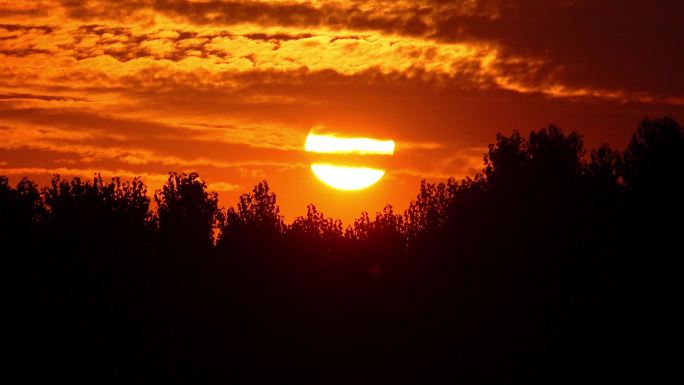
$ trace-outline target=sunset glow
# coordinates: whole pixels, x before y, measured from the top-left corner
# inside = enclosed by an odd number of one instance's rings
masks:
[[[54,176],[89,178],[96,172],[104,176],[145,177],[150,194],[161,187],[170,171],[198,172],[219,194],[222,205],[229,207],[249,188],[265,178],[282,197],[279,202],[288,221],[306,213],[307,204],[316,203],[321,210],[350,224],[363,210],[372,213],[389,204],[406,208],[421,182],[473,176],[482,170],[482,158],[496,134],[542,127],[550,123],[581,133],[588,147],[607,142],[618,148],[625,145],[633,123],[646,116],[683,115],[680,38],[671,32],[678,12],[634,7],[616,15],[606,2],[552,0],[521,6],[509,1],[360,0],[124,1],[0,0],[0,153],[0,172],[16,183],[26,175],[45,185]],[[389,177],[349,199],[349,194],[337,194],[312,175],[311,163],[384,170]],[[621,29],[631,25],[629,37]]]
[[[678,261],[684,204],[684,0],[0,0],[0,242],[10,298],[2,309],[12,334],[3,340],[9,377],[28,378],[32,384],[65,380],[73,384],[130,382],[305,385],[370,383],[374,385],[547,384],[597,381],[664,383],[676,357],[650,342],[676,335],[678,325],[659,334],[677,300]]]

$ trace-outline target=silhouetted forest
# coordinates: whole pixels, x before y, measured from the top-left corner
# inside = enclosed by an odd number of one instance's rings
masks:
[[[373,216],[365,213],[347,228],[310,205],[306,215],[284,224],[274,193],[263,180],[226,211],[198,175],[171,173],[164,187],[151,196],[142,180],[62,179],[56,175],[49,186],[40,188],[28,178],[11,187],[6,177],[0,177],[0,217],[6,326],[5,365],[24,382],[49,378],[51,382],[128,383],[321,384],[615,383],[628,380],[651,383],[668,363],[661,346],[668,343],[679,291],[684,181],[684,131],[674,119],[669,117],[643,120],[623,152],[604,145],[587,153],[580,136],[552,126],[528,134],[498,135],[485,156],[482,172],[475,177],[436,184],[423,182],[413,203],[401,214],[389,206]]]

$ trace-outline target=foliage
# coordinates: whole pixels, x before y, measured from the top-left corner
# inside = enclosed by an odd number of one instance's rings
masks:
[[[263,181],[254,186],[251,192],[240,196],[237,208],[229,208],[225,217],[225,221],[222,225],[219,241],[224,244],[236,241],[250,239],[256,239],[260,242],[267,241],[273,241],[278,237],[282,235],[285,229],[285,225],[277,203],[275,194],[271,192],[266,181]]]
[[[289,225],[284,222],[275,195],[264,180],[239,198],[236,207],[223,210],[198,174],[170,173],[166,184],[153,194],[157,210],[151,210],[146,187],[139,177],[124,183],[117,177],[106,183],[98,173],[92,180],[64,180],[57,176],[42,190],[25,177],[13,188],[6,177],[0,177],[0,221],[10,305],[11,329],[20,337],[9,342],[17,368],[28,374],[38,366],[54,377],[70,378],[77,373],[90,382],[129,382],[133,378],[148,382],[323,383],[437,383],[578,382],[587,380],[618,382],[651,375],[652,332],[664,329],[656,315],[671,309],[677,289],[676,253],[680,248],[684,167],[684,131],[673,118],[643,120],[624,152],[604,145],[587,153],[580,136],[552,126],[528,134],[498,135],[485,156],[482,173],[459,181],[422,182],[418,194],[402,214],[389,205],[373,216],[365,212],[345,229],[340,221],[325,216],[313,204]],[[635,368],[635,373],[620,374],[625,367]]]
[[[218,221],[222,220],[222,214],[218,206],[218,195],[214,192],[210,193],[206,191],[206,184],[197,173],[185,174],[170,173],[167,181],[161,190],[155,192],[154,197],[158,207],[155,221],[162,236],[166,237],[168,242],[178,243],[192,247],[208,247],[213,241],[214,230]]]

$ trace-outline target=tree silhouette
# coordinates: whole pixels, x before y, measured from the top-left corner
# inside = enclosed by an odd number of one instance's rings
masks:
[[[14,188],[6,177],[0,177],[0,232],[11,332],[9,366],[38,382],[44,375],[84,382],[261,383],[526,383],[653,381],[665,358],[654,342],[666,340],[674,329],[678,281],[684,171],[684,131],[673,118],[642,120],[625,151],[612,150],[607,144],[587,152],[578,133],[566,133],[552,125],[524,136],[517,132],[497,136],[484,155],[482,172],[467,179],[421,184],[417,196],[402,214],[389,205],[373,215],[364,213],[347,227],[309,204],[306,215],[286,224],[266,180],[257,184],[226,211],[218,207],[218,197],[197,174],[171,173],[165,185],[153,194],[154,210],[142,179],[106,181],[97,173],[92,180],[54,178],[44,189],[24,177]]]
[[[344,234],[342,222],[331,218],[327,218],[324,214],[317,210],[313,204],[307,205],[307,212],[306,216],[297,217],[287,229],[287,237],[298,246],[309,246],[313,248],[328,248],[333,247],[342,240]]]
[[[275,241],[282,235],[286,227],[276,201],[276,195],[270,191],[267,181],[263,181],[255,185],[251,193],[240,196],[237,208],[229,208],[224,222],[221,228],[219,243],[224,244],[253,241],[252,246]]]
[[[210,193],[206,191],[206,183],[199,178],[199,174],[195,173],[187,174],[183,173],[179,174],[172,172],[162,189],[155,192],[154,199],[158,206],[156,220],[160,235],[164,238],[164,241],[187,250],[195,249],[200,252],[213,244],[214,232],[218,222],[222,221],[222,214],[218,206],[218,195],[214,192]]]
[[[149,199],[146,188],[142,181],[136,178],[129,182],[122,183],[119,178],[114,178],[108,183],[104,182],[100,174],[96,174],[92,181],[83,181],[79,178],[75,178],[70,181],[61,180],[59,176],[54,177],[50,186],[43,190],[45,203],[49,209],[48,222],[60,231],[64,231],[73,234],[87,234],[91,237],[129,235],[137,231],[144,231],[149,213]]]
[[[446,219],[449,204],[451,203],[453,189],[455,182],[451,178],[447,183],[431,184],[423,180],[420,186],[420,191],[415,200],[410,203],[408,208],[405,213],[406,230],[410,239],[414,239],[419,237],[424,234],[430,233],[435,231],[442,226]]]
[[[642,311],[628,316],[629,334],[636,345],[647,351],[660,351],[654,341],[666,339],[676,326],[671,321],[675,315],[671,307],[677,293],[681,291],[677,256],[681,247],[682,219],[684,212],[681,200],[684,195],[684,131],[677,121],[669,117],[643,120],[632,137],[620,160],[618,171],[626,186],[627,194],[625,198],[625,223],[629,224],[618,239],[623,245],[621,249],[621,282],[625,292],[632,300],[623,307],[636,306]],[[655,366],[669,358],[663,353],[644,358],[638,365]],[[648,325],[648,330],[640,325]],[[658,314],[656,321],[653,314]]]
[[[26,178],[24,178],[18,183],[16,188],[12,188],[9,184],[8,178],[0,175],[0,218],[2,218],[0,232],[2,235],[3,245],[7,245],[16,244],[20,245],[28,240],[28,236],[35,230],[37,224],[43,220],[46,213],[45,207],[37,187],[34,183]]]
[[[655,191],[665,193],[682,194],[682,182],[681,177],[684,164],[684,134],[679,124],[669,116],[661,119],[644,119],[632,137],[622,159],[622,176],[629,187],[637,191]]]
[[[590,158],[591,160],[587,167],[586,173],[593,183],[598,184],[595,188],[598,190],[602,189],[606,189],[610,190],[615,188],[618,183],[618,163],[620,159],[620,153],[611,149],[609,145],[604,144],[597,149],[591,151]]]

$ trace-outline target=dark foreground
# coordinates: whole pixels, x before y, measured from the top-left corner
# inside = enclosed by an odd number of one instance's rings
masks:
[[[423,184],[414,203],[400,216],[389,207],[372,218],[364,215],[347,229],[310,207],[309,214],[285,226],[265,181],[243,196],[235,209],[224,211],[196,174],[172,174],[164,189],[154,194],[158,209],[153,212],[143,182],[59,180],[41,190],[25,179],[15,189],[0,177],[0,213],[5,306],[4,373],[23,382],[152,383],[290,384],[611,383],[630,381],[655,384],[673,363],[665,359],[679,293],[684,180],[684,134],[674,119],[644,120],[623,153],[605,146],[586,155],[579,137],[551,127],[529,135],[498,136],[486,157],[483,173],[471,179],[435,185]]]

